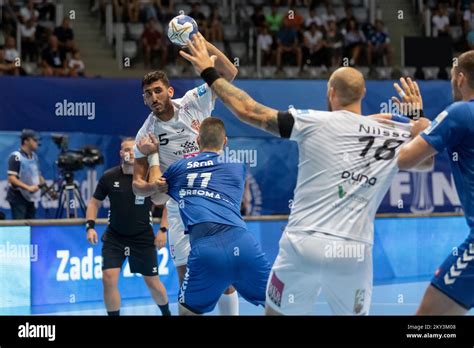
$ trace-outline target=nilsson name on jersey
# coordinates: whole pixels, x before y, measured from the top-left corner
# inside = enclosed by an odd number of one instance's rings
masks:
[[[401,133],[394,130],[392,131],[382,128],[373,126],[360,124],[359,127],[359,132],[361,133],[373,135],[378,135],[390,137],[398,137],[407,138],[407,139],[411,138],[411,134],[407,132],[405,133]]]

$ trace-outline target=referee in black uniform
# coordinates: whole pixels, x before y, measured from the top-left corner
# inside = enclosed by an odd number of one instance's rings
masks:
[[[118,284],[121,268],[126,258],[129,258],[131,272],[142,274],[146,284],[154,300],[159,307],[163,315],[170,315],[166,290],[159,278],[157,253],[155,245],[160,248],[166,245],[166,232],[160,230],[155,238],[153,230],[151,210],[151,199],[134,195],[132,186],[134,155],[133,148],[135,141],[132,137],[122,141],[120,153],[121,165],[107,170],[101,178],[87,208],[86,219],[87,239],[92,244],[97,244],[99,238],[94,228],[98,210],[102,201],[108,196],[110,200],[110,205],[108,226],[102,237],[102,243],[104,300],[108,315],[120,315],[120,306],[121,302]]]

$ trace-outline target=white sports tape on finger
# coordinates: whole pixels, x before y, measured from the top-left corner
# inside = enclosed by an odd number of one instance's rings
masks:
[[[400,97],[403,98],[406,96],[405,92],[402,90],[399,94]]]
[[[154,153],[148,156],[148,162],[150,167],[155,166],[159,166],[159,157],[158,153]]]

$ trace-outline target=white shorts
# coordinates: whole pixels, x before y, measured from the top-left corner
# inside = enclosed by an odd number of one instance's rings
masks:
[[[184,226],[180,216],[178,203],[172,199],[169,199],[166,205],[168,212],[168,238],[171,256],[176,267],[186,265],[190,251],[190,247],[189,236],[184,234]]]
[[[371,301],[373,279],[372,258],[372,245],[317,232],[289,232],[285,231],[279,243],[279,253],[272,268],[267,285],[266,296],[266,305],[278,312],[285,315],[304,315],[313,314],[313,308],[319,293],[323,292],[333,313],[337,315],[368,315]]]

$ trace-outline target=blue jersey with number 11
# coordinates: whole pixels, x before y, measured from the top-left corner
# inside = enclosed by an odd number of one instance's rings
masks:
[[[245,184],[245,165],[241,163],[224,163],[216,152],[203,152],[194,157],[180,160],[172,164],[163,175],[166,179],[168,184],[168,195],[179,203],[181,217],[187,234],[190,226],[205,222],[210,222],[246,228],[240,212],[241,202]]]

